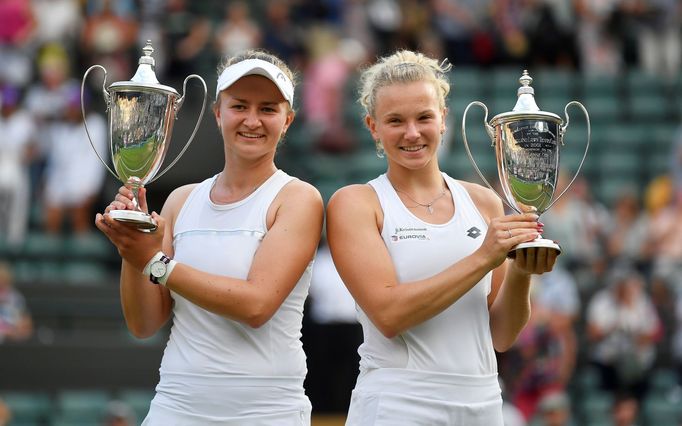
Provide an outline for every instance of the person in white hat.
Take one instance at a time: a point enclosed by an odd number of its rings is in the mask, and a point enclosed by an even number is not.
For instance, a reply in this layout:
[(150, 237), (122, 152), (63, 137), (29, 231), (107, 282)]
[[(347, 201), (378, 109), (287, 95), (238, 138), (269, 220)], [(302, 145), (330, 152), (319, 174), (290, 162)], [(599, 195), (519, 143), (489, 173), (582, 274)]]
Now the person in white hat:
[[(160, 369), (160, 381), (143, 425), (310, 425), (311, 405), (302, 388), (307, 366), (300, 338), (304, 303), (309, 289), (313, 257), (320, 238), (323, 218), (323, 201), (316, 188), (285, 173), (274, 162), (276, 148), (295, 117), (293, 74), (280, 59), (261, 51), (248, 51), (228, 60), (219, 74), (213, 111), (224, 144), (225, 162), (224, 170), (200, 183), (180, 187), (170, 194), (160, 214), (151, 213), (160, 225), (156, 233), (143, 233), (113, 221), (107, 214), (111, 209), (132, 208), (130, 191), (123, 186), (103, 214), (96, 217), (96, 225), (111, 239), (124, 259), (121, 274), (121, 297), (126, 323), (133, 334), (143, 338), (155, 334), (172, 316), (173, 324)], [(146, 211), (145, 190), (140, 190), (141, 204)]]

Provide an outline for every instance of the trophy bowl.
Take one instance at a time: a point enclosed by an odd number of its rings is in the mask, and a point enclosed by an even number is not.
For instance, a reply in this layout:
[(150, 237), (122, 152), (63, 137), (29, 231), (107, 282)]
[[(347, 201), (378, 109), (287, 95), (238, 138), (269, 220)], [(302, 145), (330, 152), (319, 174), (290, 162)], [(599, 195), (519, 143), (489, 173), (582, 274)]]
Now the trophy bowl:
[[(140, 188), (162, 176), (180, 159), (194, 138), (203, 116), (206, 102), (207, 89), (204, 80), (198, 75), (190, 75), (184, 81), (182, 98), (174, 88), (160, 84), (156, 78), (153, 68), (154, 60), (151, 56), (153, 49), (150, 41), (147, 41), (136, 73), (130, 81), (116, 82), (106, 88), (106, 69), (100, 65), (93, 65), (85, 72), (81, 86), (81, 98), (83, 98), (85, 82), (89, 73), (96, 68), (101, 68), (104, 72), (104, 79), (102, 89), (108, 112), (109, 140), (110, 152), (114, 170), (110, 168), (97, 151), (92, 142), (85, 118), (85, 110), (81, 101), (85, 128), (92, 147), (100, 160), (111, 174), (133, 191), (133, 210), (112, 210), (108, 213), (113, 219), (130, 224), (144, 231), (154, 231), (157, 225), (150, 215), (140, 209), (138, 194)], [(204, 96), (201, 111), (193, 132), (178, 155), (166, 168), (159, 172), (168, 151), (174, 122), (184, 101), (187, 81), (193, 78), (197, 79), (203, 84)]]
[[(541, 111), (534, 101), (534, 89), (530, 86), (532, 79), (525, 69), (519, 81), (522, 85), (518, 90), (518, 99), (513, 111), (498, 114), (488, 123), (488, 108), (480, 101), (471, 102), (464, 111), (462, 122), (462, 133), (466, 152), (476, 171), (488, 187), (495, 192), (507, 206), (518, 213), (534, 213), (539, 216), (549, 209), (570, 187), (577, 177), (584, 162), (589, 148), (591, 134), (589, 116), (584, 106), (575, 100), (570, 102), (564, 107), (565, 123), (559, 115), (549, 112)], [(555, 198), (557, 183), (560, 167), (560, 148), (564, 143), (564, 139), (569, 123), (568, 108), (573, 105), (578, 106), (585, 114), (587, 125), (587, 141), (582, 158), (575, 174), (563, 191)], [(485, 110), (484, 126), (495, 150), (498, 178), (503, 196), (490, 184), (479, 168), (471, 152), (466, 134), (466, 117), (471, 106), (479, 106)], [(561, 252), (560, 246), (554, 241), (539, 236), (535, 240), (517, 245), (509, 253), (509, 257), (515, 257), (516, 250), (534, 247), (545, 247)]]

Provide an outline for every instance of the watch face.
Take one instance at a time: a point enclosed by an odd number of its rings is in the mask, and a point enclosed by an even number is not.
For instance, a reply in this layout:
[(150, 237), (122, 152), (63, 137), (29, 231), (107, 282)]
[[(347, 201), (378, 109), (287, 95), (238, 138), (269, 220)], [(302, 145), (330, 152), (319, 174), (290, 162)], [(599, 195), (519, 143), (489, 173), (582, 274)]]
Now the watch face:
[(167, 267), (165, 263), (161, 261), (155, 261), (151, 266), (150, 272), (152, 276), (159, 278), (165, 275)]

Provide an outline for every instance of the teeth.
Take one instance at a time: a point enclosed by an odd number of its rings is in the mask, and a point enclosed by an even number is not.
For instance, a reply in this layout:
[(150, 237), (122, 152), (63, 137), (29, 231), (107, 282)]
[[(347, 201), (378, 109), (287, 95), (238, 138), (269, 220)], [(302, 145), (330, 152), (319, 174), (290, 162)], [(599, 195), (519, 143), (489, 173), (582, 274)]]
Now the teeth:
[(419, 145), (421, 146), (416, 146), (404, 147), (400, 148), (403, 150), (410, 151), (411, 152), (420, 150), (423, 146)]
[(239, 134), (243, 135), (242, 136), (250, 138), (257, 138), (261, 136), (258, 134), (256, 134), (246, 133), (243, 132)]

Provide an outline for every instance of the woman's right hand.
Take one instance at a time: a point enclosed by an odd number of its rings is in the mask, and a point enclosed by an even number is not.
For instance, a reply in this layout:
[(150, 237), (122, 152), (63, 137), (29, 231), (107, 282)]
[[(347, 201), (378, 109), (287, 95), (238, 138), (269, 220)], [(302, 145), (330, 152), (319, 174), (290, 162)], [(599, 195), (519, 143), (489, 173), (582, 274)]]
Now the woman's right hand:
[[(112, 210), (134, 210), (133, 195), (133, 191), (125, 186), (121, 186), (118, 191), (117, 195), (115, 197), (105, 209), (105, 213), (108, 213)], [(138, 192), (138, 197), (139, 207), (143, 212), (148, 213), (148, 208), (146, 198), (146, 189), (142, 186)]]
[(541, 233), (542, 227), (537, 221), (539, 216), (531, 213), (500, 216), (492, 219), (489, 224), (485, 239), (479, 250), (485, 257), (493, 269), (501, 265), (505, 260), (509, 251), (516, 245), (534, 240)]

